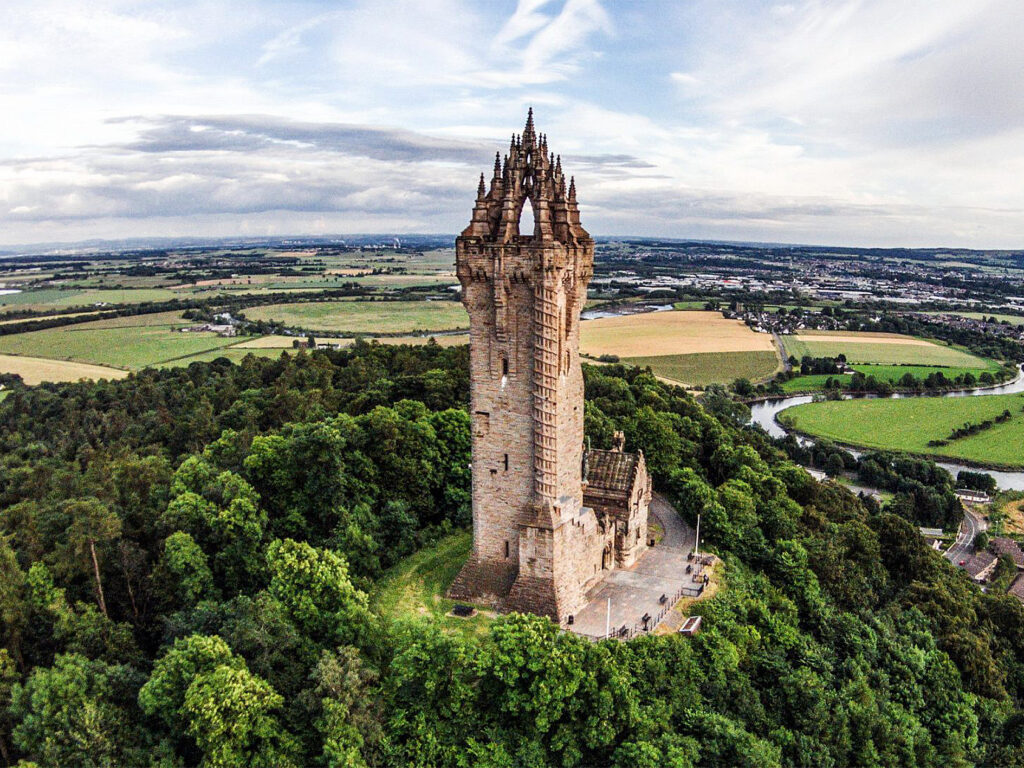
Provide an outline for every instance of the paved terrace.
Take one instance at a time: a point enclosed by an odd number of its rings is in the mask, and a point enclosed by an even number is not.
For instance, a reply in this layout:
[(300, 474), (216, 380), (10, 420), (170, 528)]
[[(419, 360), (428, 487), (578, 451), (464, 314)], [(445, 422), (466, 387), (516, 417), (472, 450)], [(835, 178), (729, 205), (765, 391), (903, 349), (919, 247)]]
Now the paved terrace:
[(577, 633), (598, 637), (605, 636), (608, 599), (611, 599), (611, 626), (613, 633), (624, 625), (630, 627), (638, 625), (644, 613), (656, 618), (666, 605), (658, 602), (663, 594), (669, 596), (669, 604), (680, 588), (697, 586), (686, 572), (688, 554), (694, 550), (695, 532), (662, 496), (655, 495), (650, 505), (649, 522), (657, 522), (665, 532), (662, 541), (647, 551), (631, 569), (612, 571), (604, 580), (591, 589), (587, 596), (587, 604), (575, 617), (574, 625), (567, 628)]

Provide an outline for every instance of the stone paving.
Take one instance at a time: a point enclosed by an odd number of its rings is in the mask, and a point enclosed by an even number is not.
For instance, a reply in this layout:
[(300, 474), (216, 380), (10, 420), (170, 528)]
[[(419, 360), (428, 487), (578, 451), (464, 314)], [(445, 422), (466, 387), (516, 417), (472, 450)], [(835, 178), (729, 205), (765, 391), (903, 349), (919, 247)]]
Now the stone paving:
[(595, 637), (604, 637), (609, 598), (611, 601), (611, 627), (613, 632), (624, 625), (631, 627), (639, 623), (644, 613), (654, 617), (666, 606), (658, 601), (663, 594), (671, 598), (682, 586), (695, 586), (691, 574), (686, 574), (687, 555), (693, 551), (695, 532), (663, 497), (655, 495), (649, 508), (650, 522), (658, 522), (664, 530), (663, 540), (647, 551), (630, 570), (615, 570), (588, 592), (586, 605), (574, 618), (574, 624), (567, 628), (575, 632)]

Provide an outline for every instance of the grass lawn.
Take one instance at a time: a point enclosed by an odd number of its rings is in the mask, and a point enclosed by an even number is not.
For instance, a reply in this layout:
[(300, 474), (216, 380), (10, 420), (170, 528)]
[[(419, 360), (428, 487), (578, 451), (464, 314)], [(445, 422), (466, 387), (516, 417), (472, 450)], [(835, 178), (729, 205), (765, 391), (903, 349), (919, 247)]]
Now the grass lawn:
[(704, 386), (715, 383), (728, 383), (738, 378), (746, 378), (755, 381), (771, 376), (779, 367), (778, 356), (772, 351), (756, 351), (752, 352), (720, 352), (621, 358), (622, 362), (642, 367), (650, 366), (656, 375), (681, 384)]
[[(783, 424), (805, 433), (857, 446), (960, 459), (975, 463), (1016, 469), (1024, 466), (1024, 411), (1024, 394), (1017, 394), (954, 398), (870, 399), (811, 403), (788, 408), (777, 417)], [(976, 423), (994, 418), (1007, 409), (1013, 414), (1008, 421), (967, 437), (951, 441), (945, 446), (928, 446), (929, 441), (947, 439), (952, 430), (966, 423)]]
[(833, 357), (844, 354), (850, 363), (890, 365), (908, 364), (924, 366), (942, 366), (983, 369), (989, 365), (986, 361), (960, 349), (935, 343), (922, 339), (894, 334), (880, 334), (836, 331), (806, 332), (783, 337), (787, 354), (800, 359), (804, 356), (819, 357)]
[(452, 617), (447, 615), (455, 603), (443, 596), (468, 557), (472, 547), (472, 534), (468, 530), (445, 537), (432, 546), (423, 549), (400, 562), (379, 579), (370, 597), (371, 608), (380, 615), (387, 618), (415, 617), (430, 620), (446, 632), (477, 635), (486, 633), (492, 616), (481, 611), (476, 616), (466, 619)]
[(461, 304), (452, 301), (414, 302), (386, 301), (342, 301), (277, 304), (245, 309), (246, 318), (252, 320), (279, 321), (288, 325), (324, 331), (369, 334), (451, 330), (469, 327), (468, 316)]

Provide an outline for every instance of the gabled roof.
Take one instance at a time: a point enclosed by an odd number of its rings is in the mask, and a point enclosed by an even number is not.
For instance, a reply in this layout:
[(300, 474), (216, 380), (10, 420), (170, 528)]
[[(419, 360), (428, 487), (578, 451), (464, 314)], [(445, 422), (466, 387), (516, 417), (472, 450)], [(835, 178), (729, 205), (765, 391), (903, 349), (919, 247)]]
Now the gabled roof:
[(1016, 541), (1006, 537), (996, 537), (991, 540), (989, 547), (996, 556), (1009, 555), (1019, 568), (1024, 567), (1024, 553)]
[(1016, 597), (1024, 603), (1024, 574), (1019, 574), (1011, 585), (1007, 593)]
[(638, 460), (638, 454), (607, 450), (590, 450), (587, 454), (587, 478), (588, 488), (628, 493), (632, 488)]
[(978, 578), (978, 576), (995, 563), (997, 559), (995, 555), (987, 551), (981, 551), (967, 558), (963, 568), (974, 578)]

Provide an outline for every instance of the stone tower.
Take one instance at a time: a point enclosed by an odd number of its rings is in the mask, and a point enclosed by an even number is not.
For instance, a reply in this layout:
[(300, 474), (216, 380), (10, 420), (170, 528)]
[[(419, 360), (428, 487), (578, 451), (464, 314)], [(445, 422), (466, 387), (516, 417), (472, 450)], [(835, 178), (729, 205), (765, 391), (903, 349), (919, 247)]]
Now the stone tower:
[[(504, 160), (498, 153), (489, 187), (481, 175), (471, 222), (456, 240), (456, 264), (464, 304), (470, 316), (471, 411), (473, 436), (472, 493), (474, 539), (472, 555), (449, 592), (455, 598), (489, 602), (503, 609), (535, 612), (563, 622), (581, 606), (587, 588), (601, 577), (602, 560), (607, 561), (605, 523), (584, 502), (583, 419), (583, 384), (579, 356), (580, 312), (593, 271), (594, 242), (580, 224), (574, 180), (566, 180), (559, 158), (550, 153), (545, 135), (536, 133), (531, 110), (521, 136), (514, 136)], [(532, 220), (522, 212), (529, 202)]]

